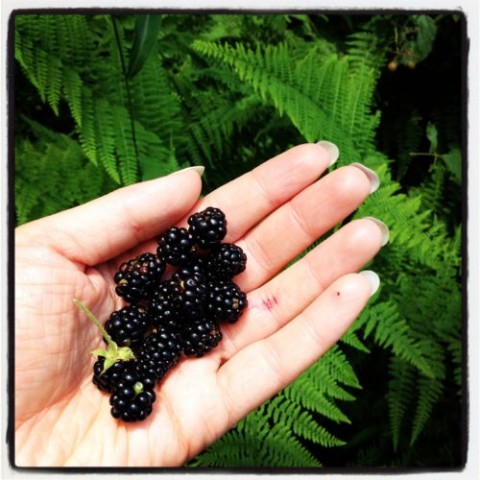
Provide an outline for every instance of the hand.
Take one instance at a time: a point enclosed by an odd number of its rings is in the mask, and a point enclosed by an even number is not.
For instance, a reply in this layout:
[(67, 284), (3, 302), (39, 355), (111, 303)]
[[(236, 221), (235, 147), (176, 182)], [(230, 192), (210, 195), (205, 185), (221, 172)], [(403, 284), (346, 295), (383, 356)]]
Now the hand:
[[(374, 275), (354, 274), (374, 256), (385, 241), (385, 230), (371, 218), (349, 222), (286, 270), (285, 266), (314, 241), (352, 213), (372, 191), (372, 176), (356, 165), (339, 168), (319, 179), (330, 162), (326, 148), (308, 143), (289, 150), (199, 200), (202, 178), (191, 168), (163, 178), (129, 186), (81, 206), (26, 224), (16, 229), (15, 348), (15, 464), (19, 466), (179, 466), (211, 444), (237, 422), (300, 375), (341, 337), (361, 311), (371, 294)], [(247, 269), (234, 280), (247, 293), (249, 306), (236, 324), (222, 326), (223, 340), (216, 349), (200, 359), (182, 359), (157, 387), (153, 413), (143, 422), (128, 425), (110, 417), (109, 395), (101, 392), (91, 383), (93, 361), (90, 351), (103, 345), (99, 332), (71, 300), (80, 298), (102, 323), (124, 303), (114, 292), (113, 276), (120, 263), (140, 253), (156, 250), (155, 237), (172, 225), (184, 225), (189, 215), (210, 205), (223, 209), (228, 221), (227, 241), (239, 244), (248, 256)]]

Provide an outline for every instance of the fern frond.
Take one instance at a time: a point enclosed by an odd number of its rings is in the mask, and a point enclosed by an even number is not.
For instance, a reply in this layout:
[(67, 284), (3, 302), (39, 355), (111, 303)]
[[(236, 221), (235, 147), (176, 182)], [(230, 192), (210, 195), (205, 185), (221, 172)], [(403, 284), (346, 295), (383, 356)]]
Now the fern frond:
[[(79, 144), (67, 136), (56, 133), (32, 122), (31, 125), (33, 133), (38, 134), (38, 140), (31, 142), (27, 140), (17, 142), (15, 149), (15, 188), (16, 192), (15, 205), (18, 225), (65, 209), (98, 197), (100, 193), (113, 189), (113, 185), (109, 182), (104, 172), (96, 167), (85, 157)], [(57, 193), (63, 191), (63, 196)]]
[(80, 76), (77, 71), (71, 68), (64, 66), (63, 78), (64, 80), (63, 84), (64, 96), (70, 109), (72, 116), (79, 127), (82, 128), (82, 116), (83, 112), (82, 105), (82, 98), (83, 84)]
[(237, 427), (226, 434), (200, 455), (190, 464), (194, 466), (201, 466), (205, 465), (217, 467), (227, 467), (231, 468), (248, 467), (314, 467), (321, 466), (309, 451), (305, 448), (293, 434), (291, 430), (282, 423), (270, 424), (265, 417), (263, 408), (259, 408), (240, 422)]
[(358, 327), (355, 326), (355, 328), (351, 328), (341, 337), (341, 342), (354, 348), (365, 353), (370, 353), (371, 351), (359, 337), (355, 331)]
[(417, 383), (417, 388), (418, 392), (417, 403), (412, 423), (412, 429), (410, 442), (410, 446), (413, 446), (424, 429), (431, 416), (434, 407), (440, 398), (443, 392), (443, 382), (437, 379), (428, 378), (420, 376)]
[(416, 374), (414, 368), (408, 363), (397, 357), (391, 357), (389, 364), (389, 373), (388, 394), (387, 399), (389, 407), (389, 413), (390, 425), (394, 450), (398, 448), (400, 439), (401, 429), (412, 399), (416, 381)]
[(294, 432), (298, 436), (325, 447), (332, 447), (344, 445), (345, 442), (337, 438), (320, 425), (316, 419), (314, 419), (310, 412), (297, 403), (291, 401), (284, 393), (280, 393), (269, 402), (266, 406), (267, 411), (270, 416), (271, 420), (274, 424), (282, 423)]
[(434, 371), (431, 363), (422, 350), (422, 345), (412, 333), (410, 327), (404, 318), (399, 314), (396, 303), (392, 301), (385, 301), (371, 305), (369, 309), (362, 312), (358, 320), (364, 327), (364, 333), (365, 339), (372, 334), (376, 344), (386, 349), (391, 349), (394, 354), (400, 358), (408, 362), (428, 377), (434, 377)]
[(285, 397), (294, 402), (308, 409), (316, 412), (332, 420), (337, 423), (351, 423), (349, 418), (337, 407), (333, 401), (329, 400), (323, 392), (318, 390), (306, 376), (302, 376), (295, 382), (284, 390)]
[(182, 129), (184, 125), (182, 120), (182, 114), (179, 100), (172, 89), (167, 76), (167, 71), (161, 66), (160, 58), (156, 55), (151, 55), (145, 63), (142, 69), (135, 78), (132, 84), (132, 94), (134, 102), (133, 107), (135, 120), (143, 124), (145, 128), (155, 133), (166, 146), (173, 139), (174, 143), (177, 143), (177, 137), (184, 135)]
[(80, 125), (78, 130), (79, 140), (85, 154), (94, 165), (98, 165), (95, 123), (95, 118), (94, 103), (92, 93), (88, 88), (84, 88), (82, 95), (82, 124)]
[(111, 105), (104, 100), (94, 102), (94, 116), (95, 142), (98, 154), (98, 156), (106, 170), (115, 181), (120, 184), (121, 182), (121, 178), (119, 174), (119, 168), (117, 164), (117, 159), (115, 155), (115, 138), (114, 123), (112, 114)]

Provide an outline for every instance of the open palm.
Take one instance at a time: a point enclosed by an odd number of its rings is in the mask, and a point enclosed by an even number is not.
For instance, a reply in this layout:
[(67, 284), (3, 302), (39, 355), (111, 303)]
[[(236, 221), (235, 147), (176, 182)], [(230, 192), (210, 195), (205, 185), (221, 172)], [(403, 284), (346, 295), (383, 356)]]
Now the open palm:
[[(17, 228), (15, 240), (15, 462), (17, 466), (179, 466), (212, 443), (248, 413), (291, 382), (335, 343), (359, 314), (373, 291), (368, 275), (354, 274), (375, 255), (385, 240), (385, 233), (372, 218), (349, 222), (291, 266), (285, 268), (299, 253), (354, 211), (372, 190), (372, 179), (356, 166), (343, 167), (321, 177), (329, 163), (328, 150), (310, 143), (293, 148), (200, 199), (201, 179), (196, 171), (188, 170), (155, 180), (123, 188), (95, 201)], [(229, 222), (226, 240), (240, 245), (248, 256), (247, 270), (234, 279), (247, 294), (249, 306), (237, 324), (223, 326), (223, 341), (211, 352), (200, 359), (182, 359), (157, 386), (153, 413), (143, 422), (128, 425), (110, 417), (109, 396), (99, 391), (91, 382), (93, 360), (90, 351), (103, 344), (98, 331), (71, 300), (80, 298), (102, 323), (124, 303), (114, 292), (113, 275), (121, 262), (142, 252), (155, 251), (155, 237), (172, 225), (185, 225), (187, 216), (210, 205), (223, 209)]]

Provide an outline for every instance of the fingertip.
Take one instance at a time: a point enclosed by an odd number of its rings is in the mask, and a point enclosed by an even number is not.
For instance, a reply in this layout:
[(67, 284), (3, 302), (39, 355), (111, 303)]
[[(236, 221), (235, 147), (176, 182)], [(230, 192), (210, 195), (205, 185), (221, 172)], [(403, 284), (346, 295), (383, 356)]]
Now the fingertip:
[(366, 270), (359, 272), (359, 276), (360, 275), (365, 279), (366, 279), (370, 288), (370, 296), (373, 296), (378, 290), (380, 286), (380, 279), (377, 273), (371, 270)]

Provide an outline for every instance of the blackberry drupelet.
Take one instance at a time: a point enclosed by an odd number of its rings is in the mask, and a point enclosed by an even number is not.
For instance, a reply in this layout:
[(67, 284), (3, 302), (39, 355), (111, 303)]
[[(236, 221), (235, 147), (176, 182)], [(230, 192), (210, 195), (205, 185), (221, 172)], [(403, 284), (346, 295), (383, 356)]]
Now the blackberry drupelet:
[(158, 328), (163, 326), (168, 327), (174, 330), (178, 330), (180, 328), (181, 318), (173, 303), (171, 289), (170, 289), (168, 280), (163, 280), (152, 293), (148, 309), (148, 311), (152, 318), (153, 325)]
[(230, 243), (222, 243), (211, 251), (207, 258), (207, 264), (206, 268), (210, 277), (215, 279), (230, 280), (235, 276), (244, 271), (246, 267), (247, 257), (243, 250), (238, 245)]
[(186, 228), (175, 227), (171, 227), (162, 235), (158, 239), (157, 255), (163, 255), (169, 264), (176, 266), (183, 264), (189, 261), (195, 250), (194, 245)]
[(144, 336), (152, 322), (151, 318), (146, 312), (144, 308), (134, 305), (130, 305), (113, 312), (104, 327), (106, 331), (117, 345), (130, 347), (136, 353), (142, 345)]
[(154, 387), (155, 383), (153, 379), (141, 375), (136, 368), (131, 368), (126, 370), (122, 375), (118, 383), (114, 388), (110, 397), (111, 415), (116, 418), (126, 422), (132, 422), (144, 420), (152, 413), (152, 405), (156, 398)]
[(205, 309), (205, 302), (208, 291), (208, 282), (206, 277), (199, 273), (194, 273), (190, 275), (182, 271), (178, 271), (174, 273), (169, 281), (169, 285), (172, 295), (173, 306), (178, 310), (181, 315), (191, 318), (202, 316)]
[(225, 215), (220, 209), (213, 207), (208, 207), (208, 208), (200, 212), (195, 213), (189, 217), (188, 222), (189, 226), (188, 230), (194, 243), (202, 248), (210, 248), (221, 242), (225, 237), (227, 232)]
[(209, 291), (206, 308), (208, 316), (218, 321), (229, 323), (235, 323), (241, 315), (248, 304), (246, 295), (233, 281), (218, 280), (209, 283)]
[(166, 262), (162, 256), (151, 253), (143, 253), (143, 254), (122, 264), (114, 276), (114, 281), (116, 285), (116, 293), (130, 303), (136, 303), (143, 299), (147, 298), (151, 291), (161, 279), (166, 267)]
[(143, 346), (138, 358), (138, 362), (137, 369), (142, 376), (151, 377), (158, 381), (162, 378), (165, 373), (177, 363), (180, 356), (181, 350), (180, 337), (176, 332), (166, 327), (160, 327), (145, 338)]
[(100, 391), (112, 392), (113, 388), (118, 384), (123, 374), (132, 362), (132, 361), (125, 362), (121, 361), (116, 362), (104, 372), (103, 372), (105, 361), (105, 357), (99, 356), (95, 362), (93, 368), (93, 374), (92, 381)]
[(214, 320), (204, 319), (197, 319), (185, 325), (182, 331), (182, 342), (184, 354), (188, 356), (200, 357), (207, 353), (217, 346), (222, 338), (222, 334), (218, 325)]

